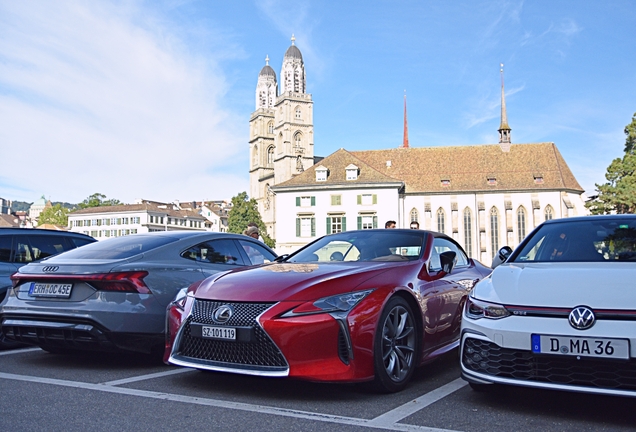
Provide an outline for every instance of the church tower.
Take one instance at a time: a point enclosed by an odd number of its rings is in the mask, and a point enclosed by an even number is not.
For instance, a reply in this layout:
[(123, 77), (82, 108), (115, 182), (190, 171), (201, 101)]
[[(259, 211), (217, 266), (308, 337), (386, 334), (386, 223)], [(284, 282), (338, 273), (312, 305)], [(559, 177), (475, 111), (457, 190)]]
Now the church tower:
[(314, 164), (313, 117), (313, 102), (310, 94), (306, 94), (306, 78), (304, 64), (301, 52), (295, 45), (295, 39), (292, 34), (291, 43), (284, 56), (280, 77), (280, 94), (275, 72), (269, 65), (269, 58), (259, 74), (256, 91), (256, 110), (251, 114), (250, 122), (250, 197), (257, 201), (259, 211), (271, 238), (275, 238), (275, 197), (270, 187), (290, 179)]
[(499, 143), (502, 151), (507, 152), (510, 150), (511, 138), (511, 128), (508, 126), (507, 119), (504, 90), (504, 85), (503, 64), (500, 65), (501, 83), (501, 122), (499, 130), (498, 128), (499, 136)]

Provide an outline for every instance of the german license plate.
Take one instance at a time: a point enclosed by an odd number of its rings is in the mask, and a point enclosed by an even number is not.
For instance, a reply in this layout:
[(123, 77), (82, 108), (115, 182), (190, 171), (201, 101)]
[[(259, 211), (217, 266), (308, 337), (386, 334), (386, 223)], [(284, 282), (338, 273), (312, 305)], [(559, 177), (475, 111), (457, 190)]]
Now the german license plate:
[(220, 327), (206, 326), (202, 326), (201, 329), (203, 338), (208, 338), (226, 340), (236, 340), (236, 329), (231, 327)]
[(29, 291), (29, 295), (33, 297), (65, 298), (69, 298), (71, 294), (73, 284), (47, 283), (40, 283), (32, 282)]
[(532, 348), (533, 353), (564, 355), (602, 358), (629, 359), (629, 341), (625, 339), (595, 338), (581, 337), (559, 336), (541, 335), (531, 334)]

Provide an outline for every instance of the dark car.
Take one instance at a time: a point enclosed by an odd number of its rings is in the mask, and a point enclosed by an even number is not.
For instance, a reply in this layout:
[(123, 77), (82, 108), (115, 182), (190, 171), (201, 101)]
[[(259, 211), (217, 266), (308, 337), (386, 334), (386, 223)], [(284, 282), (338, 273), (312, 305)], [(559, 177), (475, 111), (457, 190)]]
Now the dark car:
[(275, 377), (291, 377), (317, 381), (335, 381), (356, 382), (373, 380), (384, 391), (399, 391), (406, 386), (415, 368), (458, 346), (462, 311), (468, 293), (475, 283), (488, 275), (491, 270), (466, 256), (460, 245), (446, 235), (431, 231), (385, 229), (350, 231), (324, 236), (281, 261), (213, 276), (182, 291), (169, 308), (167, 344), (164, 360), (171, 364), (206, 370)]
[[(64, 231), (26, 228), (0, 228), (0, 304), (11, 286), (10, 276), (22, 266), (32, 262), (41, 260), (56, 254), (97, 241), (93, 238), (83, 234)], [(16, 344), (5, 340), (0, 332), (0, 347), (12, 346)]]
[(274, 260), (277, 254), (264, 244), (244, 235), (211, 232), (168, 231), (138, 234), (104, 240), (53, 257), (41, 263), (32, 263), (23, 267), (12, 278), (14, 284), (0, 310), (0, 320), (2, 331), (7, 338), (36, 345), (50, 352), (67, 352), (77, 350), (126, 350), (144, 352), (163, 352), (166, 308), (180, 289), (215, 273)]

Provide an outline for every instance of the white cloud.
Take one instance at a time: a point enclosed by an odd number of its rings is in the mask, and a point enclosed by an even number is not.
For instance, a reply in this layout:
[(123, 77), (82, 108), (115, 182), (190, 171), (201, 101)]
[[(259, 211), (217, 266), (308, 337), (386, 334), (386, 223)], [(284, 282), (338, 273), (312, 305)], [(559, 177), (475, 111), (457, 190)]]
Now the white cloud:
[(55, 201), (79, 202), (96, 191), (128, 203), (138, 197), (157, 200), (216, 199), (227, 198), (248, 187), (248, 181), (243, 164), (246, 130), (243, 119), (221, 107), (228, 85), (215, 59), (229, 58), (228, 52), (218, 52), (210, 58), (203, 58), (187, 50), (165, 20), (156, 19), (133, 3), (57, 2), (0, 2), (0, 138), (2, 166), (0, 173), (0, 193), (4, 198), (31, 201), (43, 194)]

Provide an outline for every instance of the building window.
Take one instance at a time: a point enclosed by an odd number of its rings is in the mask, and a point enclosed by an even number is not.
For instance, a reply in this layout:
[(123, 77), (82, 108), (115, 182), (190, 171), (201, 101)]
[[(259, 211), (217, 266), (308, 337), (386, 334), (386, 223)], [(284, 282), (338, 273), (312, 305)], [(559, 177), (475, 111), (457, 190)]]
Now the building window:
[(359, 215), (358, 218), (358, 229), (373, 229), (377, 228), (377, 216), (372, 214), (370, 215)]
[(445, 233), (445, 214), (444, 210), (440, 207), (437, 212), (437, 228), (438, 232)]
[(269, 122), (268, 125), (268, 132), (269, 134), (273, 134), (274, 130), (274, 124), (273, 122)]
[(418, 213), (417, 209), (413, 208), (410, 213), (410, 222), (418, 222), (419, 224), (419, 211)]
[(490, 177), (487, 179), (488, 185), (493, 186), (497, 185), (497, 181), (495, 177)]
[(543, 184), (543, 177), (541, 176), (535, 176), (534, 179), (535, 184)]
[(117, 223), (117, 218), (111, 218), (110, 220), (110, 224), (112, 225), (116, 225)]
[(554, 218), (554, 214), (553, 209), (551, 205), (547, 205), (545, 209), (545, 220), (551, 220)]
[(316, 181), (325, 181), (327, 180), (327, 176), (328, 170), (325, 168), (317, 168), (315, 172), (316, 172)]
[(468, 256), (472, 258), (472, 214), (470, 208), (466, 207), (463, 213), (464, 233), (464, 246)]
[(492, 207), (490, 213), (491, 242), (493, 256), (499, 249), (499, 218), (498, 211), (496, 207)]
[(274, 148), (273, 146), (269, 146), (267, 152), (267, 165), (271, 167), (274, 163)]
[(252, 159), (253, 166), (257, 166), (258, 164), (258, 148), (255, 144), (253, 152), (253, 161)]
[(129, 218), (127, 217), (123, 218), (122, 219), (122, 224), (129, 224)]
[(294, 144), (297, 150), (298, 149), (302, 147), (302, 134), (299, 132), (297, 132), (294, 136)]
[(525, 238), (526, 234), (526, 212), (524, 208), (523, 207), (519, 207), (517, 214), (518, 234), (518, 242), (521, 243), (521, 241)]
[(331, 195), (331, 205), (333, 206), (337, 206), (342, 205), (342, 196), (340, 195)]
[(327, 234), (331, 234), (346, 231), (346, 217), (342, 215), (332, 215), (327, 217)]
[(300, 119), (302, 118), (301, 114), (302, 114), (301, 108), (300, 107), (296, 107), (295, 112), (295, 117), (296, 119)]
[(449, 187), (451, 183), (450, 179), (442, 179), (441, 182), (441, 186), (444, 187)]
[(359, 168), (354, 165), (349, 165), (346, 169), (346, 180), (357, 180), (358, 176), (358, 169)]
[(377, 195), (375, 194), (363, 194), (357, 196), (357, 204), (360, 205), (373, 205), (377, 204)]
[(309, 216), (302, 215), (296, 218), (296, 237), (315, 237), (315, 219), (313, 215)]
[(296, 197), (296, 206), (299, 207), (307, 207), (314, 206), (316, 205), (315, 196), (303, 196), (299, 197)]

